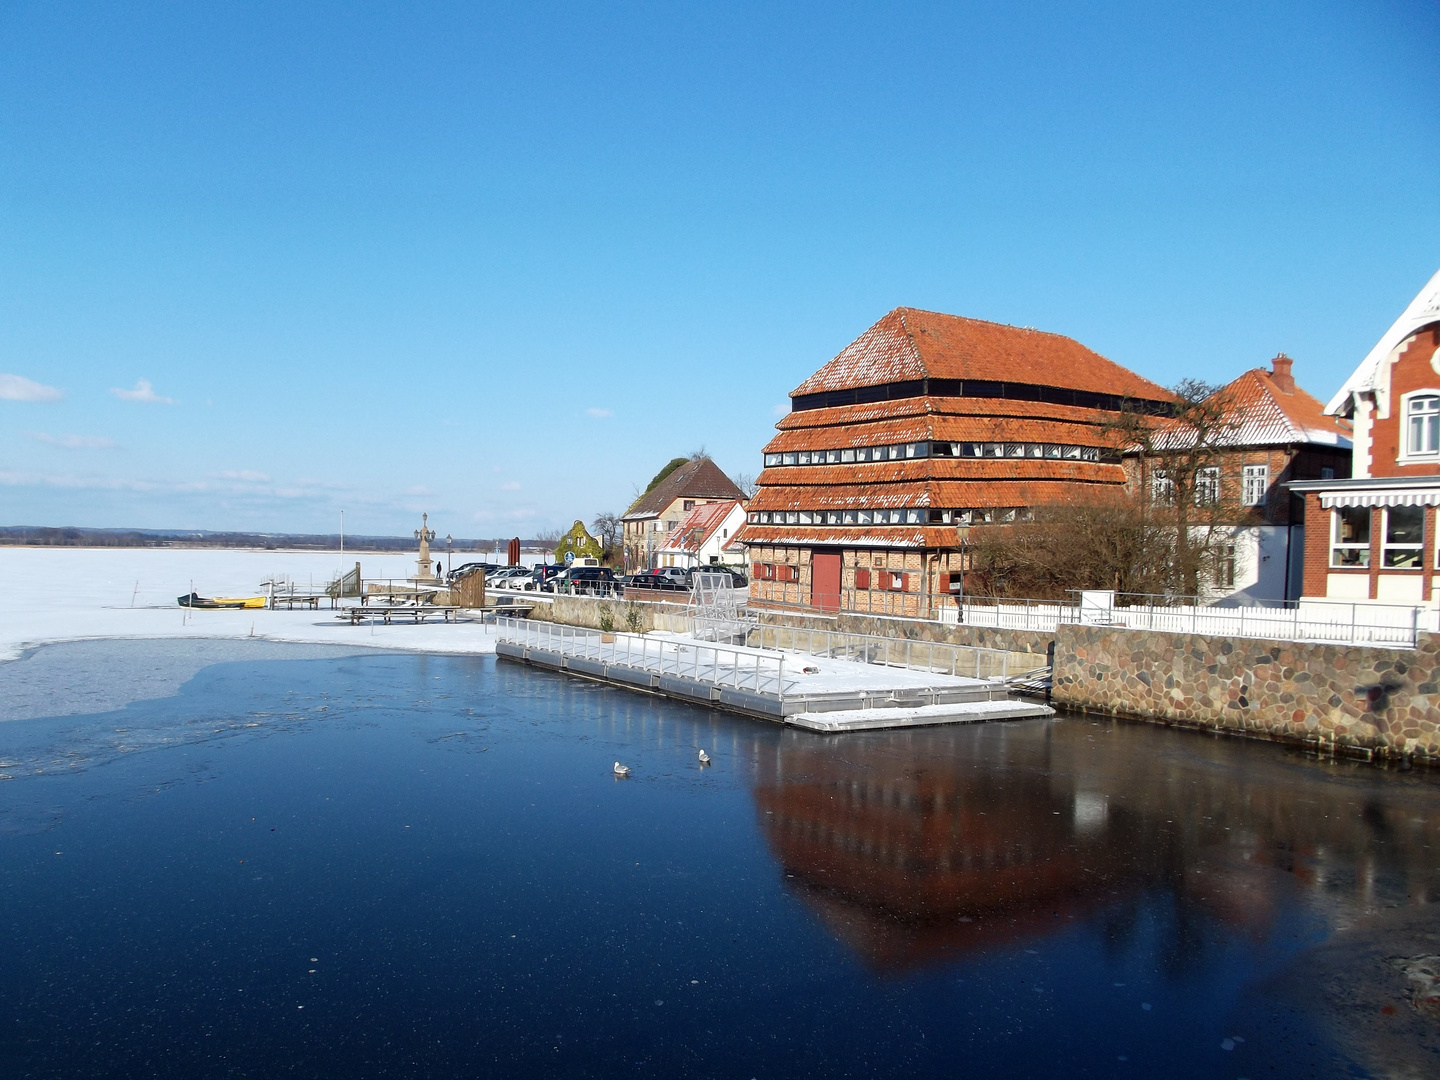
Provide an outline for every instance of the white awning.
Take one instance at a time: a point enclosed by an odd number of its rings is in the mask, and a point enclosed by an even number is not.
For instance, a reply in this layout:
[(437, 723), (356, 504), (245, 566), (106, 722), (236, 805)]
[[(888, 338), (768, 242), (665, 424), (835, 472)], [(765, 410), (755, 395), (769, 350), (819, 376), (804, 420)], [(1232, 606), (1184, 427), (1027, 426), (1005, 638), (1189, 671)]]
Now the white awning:
[(1353, 507), (1420, 506), (1440, 506), (1440, 486), (1431, 489), (1363, 490), (1329, 492), (1320, 494), (1321, 506), (1327, 509)]

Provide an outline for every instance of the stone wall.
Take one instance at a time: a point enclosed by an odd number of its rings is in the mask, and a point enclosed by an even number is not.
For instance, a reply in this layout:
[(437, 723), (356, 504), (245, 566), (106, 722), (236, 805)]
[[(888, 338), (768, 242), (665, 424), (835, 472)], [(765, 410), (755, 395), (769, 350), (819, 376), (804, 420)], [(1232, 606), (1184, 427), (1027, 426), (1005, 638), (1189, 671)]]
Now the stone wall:
[(1440, 637), (1422, 634), (1416, 650), (1406, 650), (1157, 633), (1147, 631), (1065, 625), (1057, 632), (1053, 700), (1059, 705), (1116, 715), (1263, 736), (1361, 754), (1440, 761)]
[(629, 630), (625, 615), (633, 607), (639, 616), (640, 624), (637, 628), (641, 633), (655, 630), (682, 633), (690, 631), (690, 622), (685, 605), (566, 595), (554, 595), (551, 603), (537, 602), (528, 619), (601, 629), (602, 613), (608, 609), (613, 620), (613, 630)]
[(1050, 631), (1013, 630), (942, 623), (903, 617), (845, 612), (829, 615), (821, 615), (752, 606), (749, 611), (766, 624), (821, 629), (841, 632), (928, 641), (993, 649), (1028, 655), (1031, 667), (1042, 666), (1056, 635)]

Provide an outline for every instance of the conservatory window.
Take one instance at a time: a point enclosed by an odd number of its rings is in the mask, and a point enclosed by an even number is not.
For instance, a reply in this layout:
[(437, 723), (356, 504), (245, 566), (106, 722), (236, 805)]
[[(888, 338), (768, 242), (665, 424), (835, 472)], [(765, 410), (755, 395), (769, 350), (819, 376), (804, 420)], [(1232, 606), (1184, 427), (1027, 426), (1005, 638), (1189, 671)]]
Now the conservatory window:
[(1420, 569), (1422, 563), (1424, 510), (1418, 506), (1398, 506), (1386, 508), (1382, 565), (1386, 568)]
[(1352, 567), (1356, 568), (1369, 567), (1371, 511), (1367, 507), (1343, 507), (1332, 511), (1332, 543), (1331, 566), (1339, 568)]

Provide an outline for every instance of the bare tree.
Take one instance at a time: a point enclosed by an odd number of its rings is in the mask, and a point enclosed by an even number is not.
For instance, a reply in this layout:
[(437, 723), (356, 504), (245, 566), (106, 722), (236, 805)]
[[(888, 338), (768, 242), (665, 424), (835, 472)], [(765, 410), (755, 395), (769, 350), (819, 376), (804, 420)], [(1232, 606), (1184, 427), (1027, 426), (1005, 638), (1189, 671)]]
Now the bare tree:
[(603, 557), (606, 561), (611, 560), (620, 543), (623, 530), (623, 524), (619, 516), (612, 512), (600, 512), (592, 522), (592, 526), (604, 552)]
[(1075, 589), (1107, 589), (1131, 593), (1156, 593), (1165, 591), (1173, 558), (1173, 528), (1156, 522), (1133, 500), (1122, 493), (1036, 508), (1029, 521), (983, 526), (972, 531), (966, 589), (973, 594), (1061, 601), (1072, 600)]
[(733, 483), (742, 491), (746, 499), (752, 498), (758, 489), (758, 484), (755, 475), (747, 472), (739, 472), (731, 478)]
[(557, 529), (549, 529), (537, 533), (534, 538), (539, 543), (548, 547), (553, 547), (564, 535), (564, 531)]
[(1142, 516), (1173, 531), (1171, 566), (1165, 588), (1157, 590), (1191, 596), (1200, 594), (1203, 583), (1212, 577), (1221, 542), (1228, 534), (1223, 526), (1235, 520), (1237, 508), (1221, 484), (1222, 458), (1241, 422), (1232, 401), (1204, 381), (1186, 378), (1171, 389), (1176, 401), (1167, 416), (1125, 407), (1108, 427), (1136, 463), (1136, 505)]
[(688, 457), (688, 460), (693, 461), (704, 459), (708, 459), (710, 456), (704, 444), (702, 444), (699, 448), (691, 452)]

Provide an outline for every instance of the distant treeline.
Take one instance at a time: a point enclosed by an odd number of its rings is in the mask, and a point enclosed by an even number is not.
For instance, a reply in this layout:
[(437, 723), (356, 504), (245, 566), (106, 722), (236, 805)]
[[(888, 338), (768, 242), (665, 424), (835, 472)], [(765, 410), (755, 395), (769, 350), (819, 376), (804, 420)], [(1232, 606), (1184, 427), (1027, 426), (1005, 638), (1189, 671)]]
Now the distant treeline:
[[(110, 529), (62, 527), (0, 526), (0, 545), (99, 547), (185, 547), (336, 550), (340, 541), (338, 534), (268, 534), (174, 530)], [(401, 537), (353, 536), (347, 534), (344, 539), (345, 551), (414, 552), (418, 545), (413, 536)], [(452, 548), (457, 551), (502, 551), (508, 540), (456, 538)], [(444, 539), (432, 542), (432, 550), (437, 556), (445, 550)], [(522, 540), (522, 547), (539, 546), (539, 541)]]

